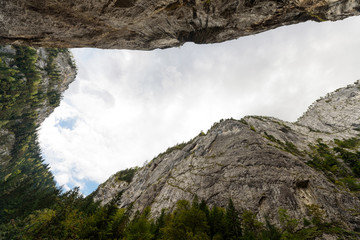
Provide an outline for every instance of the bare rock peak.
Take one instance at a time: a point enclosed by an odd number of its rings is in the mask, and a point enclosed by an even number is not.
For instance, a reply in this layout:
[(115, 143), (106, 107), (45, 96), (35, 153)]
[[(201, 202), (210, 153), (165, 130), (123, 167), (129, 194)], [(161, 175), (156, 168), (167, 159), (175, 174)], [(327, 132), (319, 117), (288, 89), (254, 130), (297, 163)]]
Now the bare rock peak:
[(327, 133), (343, 132), (356, 133), (356, 129), (360, 122), (360, 83), (359, 80), (354, 83), (328, 94), (324, 97), (319, 99), (311, 105), (306, 113), (298, 119), (297, 123), (301, 125), (306, 126), (316, 131), (329, 132)]

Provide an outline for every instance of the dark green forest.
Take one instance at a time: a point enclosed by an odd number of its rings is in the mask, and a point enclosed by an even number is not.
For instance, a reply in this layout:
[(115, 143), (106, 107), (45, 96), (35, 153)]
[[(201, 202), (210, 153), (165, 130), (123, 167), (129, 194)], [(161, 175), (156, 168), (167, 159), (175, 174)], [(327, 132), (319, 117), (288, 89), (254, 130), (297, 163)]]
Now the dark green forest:
[[(175, 210), (171, 212), (163, 209), (160, 215), (155, 219), (151, 217), (151, 210), (149, 206), (141, 212), (132, 213), (132, 207), (118, 209), (115, 204), (111, 203), (102, 207), (92, 201), (91, 196), (85, 198), (79, 193), (78, 189), (74, 189), (58, 196), (52, 207), (36, 211), (24, 218), (11, 221), (2, 226), (3, 236), (7, 239), (108, 239), (147, 240), (158, 239), (181, 240), (194, 239), (201, 240), (212, 239), (216, 240), (227, 239), (235, 240), (240, 239), (248, 240), (253, 239), (314, 239), (324, 233), (334, 234), (345, 239), (358, 239), (359, 235), (345, 230), (333, 224), (324, 222), (321, 210), (315, 206), (308, 207), (313, 218), (299, 220), (291, 218), (285, 209), (279, 209), (278, 215), (282, 227), (277, 227), (268, 220), (264, 223), (257, 221), (254, 213), (250, 211), (237, 212), (230, 198), (227, 208), (214, 206), (210, 207), (203, 201), (199, 202), (196, 197), (191, 204), (188, 200), (181, 200), (177, 202)], [(298, 226), (303, 226), (300, 230)]]
[[(325, 222), (322, 210), (315, 205), (309, 206), (308, 213), (309, 219), (294, 219), (288, 214), (286, 209), (278, 209), (279, 225), (275, 226), (272, 219), (268, 219), (264, 222), (259, 222), (254, 212), (244, 209), (235, 209), (233, 202), (230, 198), (226, 207), (211, 206), (194, 196), (193, 201), (181, 200), (176, 203), (175, 209), (163, 209), (157, 218), (152, 216), (150, 207), (146, 207), (142, 212), (134, 212), (131, 205), (126, 208), (117, 208), (117, 199), (104, 206), (92, 200), (92, 195), (85, 197), (80, 193), (78, 188), (65, 192), (57, 186), (48, 165), (44, 163), (37, 140), (38, 116), (39, 109), (46, 105), (54, 108), (60, 104), (61, 94), (55, 87), (62, 81), (54, 60), (60, 52), (67, 53), (68, 49), (47, 49), (46, 66), (42, 69), (36, 64), (39, 57), (35, 48), (14, 46), (16, 55), (0, 51), (0, 145), (8, 145), (12, 138), (13, 143), (10, 154), (2, 156), (0, 162), (0, 239), (125, 239), (129, 240), (166, 239), (174, 240), (197, 239), (231, 240), (244, 239), (314, 239), (324, 233), (335, 235), (343, 239), (358, 239), (360, 234), (342, 229), (339, 224)], [(360, 143), (357, 139), (350, 139), (345, 141), (335, 140), (336, 147), (332, 148), (319, 141), (317, 146), (313, 146), (312, 159), (307, 165), (325, 173), (329, 180), (354, 192), (360, 191), (360, 187), (356, 180), (360, 175), (360, 153), (355, 150)], [(137, 169), (128, 169), (117, 173), (118, 180), (130, 182)], [(45, 74), (49, 84), (43, 84)]]
[[(60, 81), (59, 75), (54, 66), (53, 59), (49, 58), (45, 70), (50, 78), (47, 89), (41, 88), (42, 74), (36, 63), (38, 57), (36, 49), (28, 47), (14, 47), (16, 54), (0, 53), (0, 123), (2, 130), (6, 130), (7, 134), (1, 136), (0, 143), (6, 145), (10, 137), (14, 135), (14, 143), (11, 150), (11, 154), (1, 158), (2, 165), (0, 171), (0, 223), (5, 223), (21, 216), (25, 216), (36, 210), (45, 208), (52, 205), (54, 200), (59, 193), (59, 189), (56, 188), (54, 180), (49, 168), (44, 162), (42, 158), (36, 132), (37, 129), (38, 109), (49, 100), (51, 106), (55, 107), (60, 101), (60, 92), (57, 98), (51, 101), (47, 93), (52, 90), (52, 86)], [(60, 50), (50, 49), (49, 54), (55, 56)]]

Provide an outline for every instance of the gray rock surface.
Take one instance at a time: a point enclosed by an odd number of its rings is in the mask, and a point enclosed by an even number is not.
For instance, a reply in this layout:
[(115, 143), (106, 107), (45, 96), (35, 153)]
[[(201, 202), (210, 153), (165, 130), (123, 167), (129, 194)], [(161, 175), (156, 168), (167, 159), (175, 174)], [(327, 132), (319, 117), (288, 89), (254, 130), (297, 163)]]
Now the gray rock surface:
[(345, 88), (339, 89), (318, 100), (310, 106), (308, 111), (304, 115), (298, 119), (297, 124), (308, 127), (314, 130), (333, 134), (338, 132), (342, 133), (346, 132), (350, 134), (356, 134), (356, 129), (360, 129), (360, 95), (359, 90), (360, 86), (358, 80), (354, 85), (350, 85)]
[(261, 32), (281, 26), (303, 22), (308, 20), (319, 21), (333, 21), (343, 19), (347, 17), (359, 15), (360, 4), (358, 0), (224, 0), (66, 0), (0, 0), (0, 44), (15, 44), (48, 47), (87, 47), (148, 50), (156, 48), (164, 48), (178, 46), (186, 42), (205, 43), (215, 43)]
[[(75, 80), (77, 72), (74, 61), (73, 57), (70, 52), (59, 52), (54, 60), (55, 66), (59, 73), (61, 81), (50, 86), (50, 77), (45, 70), (46, 62), (49, 55), (48, 51), (44, 48), (38, 48), (37, 51), (39, 57), (36, 64), (41, 72), (42, 76), (41, 86), (44, 92), (48, 92), (49, 90), (57, 92), (61, 94), (68, 88), (71, 83)], [(37, 124), (41, 124), (45, 119), (47, 117), (56, 109), (47, 102), (44, 102), (38, 109), (38, 115)]]
[(315, 170), (306, 164), (310, 157), (309, 145), (316, 144), (318, 138), (322, 138), (324, 142), (331, 145), (334, 139), (346, 139), (358, 136), (359, 131), (354, 129), (360, 124), (359, 118), (360, 94), (360, 83), (356, 82), (329, 95), (313, 104), (307, 112), (295, 123), (291, 123), (268, 117), (250, 116), (240, 120), (229, 119), (216, 124), (205, 134), (201, 134), (187, 143), (176, 146), (161, 154), (145, 166), (139, 169), (130, 183), (116, 180), (116, 175), (112, 176), (108, 181), (100, 186), (94, 194), (94, 199), (107, 203), (122, 192), (117, 204), (121, 207), (126, 207), (133, 203), (133, 210), (141, 210), (147, 206), (151, 206), (153, 216), (157, 217), (163, 208), (170, 210), (174, 209), (175, 203), (181, 199), (193, 200), (195, 194), (200, 199), (204, 199), (210, 205), (226, 206), (228, 199), (232, 199), (237, 209), (241, 210), (249, 209), (256, 213), (259, 220), (265, 221), (267, 215), (278, 224), (277, 213), (279, 208), (287, 208), (291, 216), (300, 219), (304, 217), (309, 217), (308, 206), (317, 205), (324, 212), (324, 216), (327, 221), (334, 221), (342, 223), (345, 228), (354, 229), (359, 229), (360, 223), (360, 200), (359, 196), (333, 183), (321, 172)]

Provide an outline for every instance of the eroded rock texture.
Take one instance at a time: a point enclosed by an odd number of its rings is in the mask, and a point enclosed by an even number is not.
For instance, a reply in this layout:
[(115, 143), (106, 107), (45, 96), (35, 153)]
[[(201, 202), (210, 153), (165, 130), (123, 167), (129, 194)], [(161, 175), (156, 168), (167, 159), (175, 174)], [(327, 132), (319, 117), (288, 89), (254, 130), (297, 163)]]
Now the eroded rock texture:
[(360, 199), (359, 194), (329, 180), (330, 175), (315, 169), (308, 164), (313, 158), (319, 139), (330, 146), (334, 145), (334, 139), (358, 138), (360, 118), (360, 83), (358, 82), (333, 93), (317, 101), (309, 109), (297, 122), (292, 123), (269, 117), (250, 116), (240, 120), (226, 120), (214, 125), (207, 134), (201, 134), (185, 144), (176, 146), (161, 154), (145, 166), (139, 169), (130, 183), (118, 180), (118, 175), (114, 175), (95, 192), (95, 200), (100, 200), (104, 205), (115, 198), (119, 207), (126, 207), (133, 203), (133, 210), (141, 210), (147, 206), (152, 206), (153, 216), (158, 216), (163, 208), (173, 210), (176, 202), (181, 199), (191, 200), (196, 196), (211, 205), (226, 206), (230, 197), (238, 210), (249, 209), (256, 213), (259, 220), (265, 221), (266, 216), (278, 223), (277, 212), (279, 208), (286, 208), (292, 216), (298, 219), (309, 217), (309, 206), (316, 206), (323, 211), (326, 221), (342, 223), (345, 228), (360, 230)]
[(318, 21), (337, 20), (352, 16), (359, 15), (360, 5), (359, 0), (61, 0), (0, 0), (0, 44), (15, 44), (48, 47), (89, 47), (127, 49), (142, 49), (146, 50), (178, 46), (186, 42), (205, 43), (215, 43), (257, 33), (285, 25), (293, 24), (310, 20)]

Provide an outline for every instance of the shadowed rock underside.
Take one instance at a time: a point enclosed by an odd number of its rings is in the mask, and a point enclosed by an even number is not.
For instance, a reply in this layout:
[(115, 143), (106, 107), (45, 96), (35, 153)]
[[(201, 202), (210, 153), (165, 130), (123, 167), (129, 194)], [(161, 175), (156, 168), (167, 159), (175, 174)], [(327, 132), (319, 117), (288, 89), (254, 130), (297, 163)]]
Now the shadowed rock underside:
[(360, 5), (359, 0), (216, 0), (65, 0), (61, 1), (53, 0), (0, 0), (0, 44), (14, 44), (47, 47), (90, 47), (116, 49), (138, 49), (147, 50), (179, 46), (186, 42), (192, 42), (200, 44), (221, 42), (269, 30), (277, 27), (311, 20), (316, 21), (333, 21), (343, 19), (347, 17), (359, 15)]

